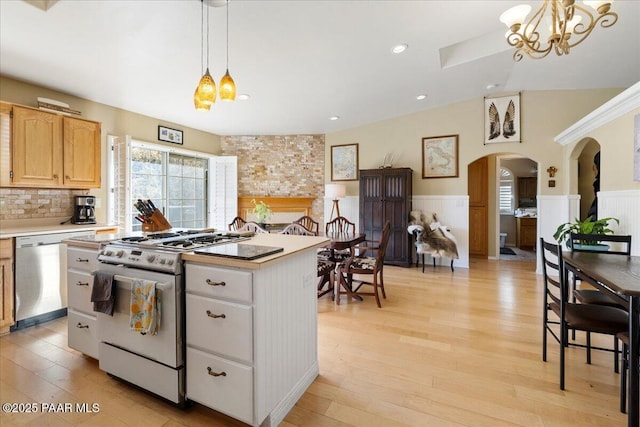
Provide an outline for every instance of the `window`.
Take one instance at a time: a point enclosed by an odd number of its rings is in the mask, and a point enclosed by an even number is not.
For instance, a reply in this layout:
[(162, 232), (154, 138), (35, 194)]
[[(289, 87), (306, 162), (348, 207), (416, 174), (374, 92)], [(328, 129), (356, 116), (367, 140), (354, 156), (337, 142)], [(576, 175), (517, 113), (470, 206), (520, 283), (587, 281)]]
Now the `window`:
[[(173, 227), (190, 228), (206, 228), (208, 223), (207, 212), (207, 195), (208, 159), (161, 151), (145, 147), (133, 146), (131, 150), (131, 199), (132, 207), (138, 199), (151, 199), (155, 205), (164, 215)], [(135, 232), (141, 229), (141, 224), (135, 221), (132, 228)], [(134, 207), (131, 220), (139, 213)]]
[(501, 168), (500, 170), (499, 193), (499, 204), (500, 214), (511, 215), (514, 213), (514, 178), (513, 174), (509, 169)]
[[(168, 149), (160, 145), (140, 142), (114, 137), (111, 157), (112, 161), (110, 182), (113, 182), (112, 193), (114, 219), (125, 232), (141, 230), (141, 222), (135, 219), (139, 214), (134, 205), (140, 199), (150, 199), (174, 228), (214, 228), (224, 230), (237, 211), (237, 158), (232, 156), (219, 157), (187, 150)], [(211, 175), (213, 182), (208, 181)]]

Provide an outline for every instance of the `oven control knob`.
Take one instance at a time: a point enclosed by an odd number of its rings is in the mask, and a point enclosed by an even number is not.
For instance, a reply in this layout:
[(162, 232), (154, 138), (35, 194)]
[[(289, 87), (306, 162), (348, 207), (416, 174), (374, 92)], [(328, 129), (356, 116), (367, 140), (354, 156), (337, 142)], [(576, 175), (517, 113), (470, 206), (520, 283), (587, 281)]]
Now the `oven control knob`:
[(171, 266), (172, 264), (173, 266), (173, 260), (169, 259), (168, 261), (167, 259), (167, 265)]
[(160, 259), (159, 262), (161, 264), (165, 264), (166, 262), (166, 260), (164, 259)]
[(147, 256), (147, 260), (150, 264), (151, 263), (155, 260), (156, 256), (154, 255), (149, 255)]
[(124, 251), (122, 250), (118, 250), (116, 253), (116, 257), (120, 258), (124, 255)]
[(113, 254), (113, 252), (111, 251), (106, 251), (105, 255), (108, 256), (112, 256)]

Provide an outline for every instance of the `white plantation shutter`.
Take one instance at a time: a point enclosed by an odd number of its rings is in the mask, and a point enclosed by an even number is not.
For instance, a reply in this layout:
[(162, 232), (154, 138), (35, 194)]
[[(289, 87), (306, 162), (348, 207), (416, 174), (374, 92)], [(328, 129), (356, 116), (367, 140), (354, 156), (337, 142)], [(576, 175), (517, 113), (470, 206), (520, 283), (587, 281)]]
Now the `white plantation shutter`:
[(122, 232), (132, 232), (132, 225), (127, 214), (131, 212), (130, 181), (130, 156), (131, 140), (128, 134), (125, 138), (119, 137), (114, 137), (112, 141), (112, 163), (111, 167), (112, 175), (111, 199), (113, 204), (113, 217), (112, 221), (116, 223)]
[(209, 217), (211, 226), (218, 230), (226, 231), (229, 223), (237, 216), (237, 201), (238, 197), (237, 186), (237, 157), (233, 156), (222, 156), (211, 159), (210, 168), (211, 173), (210, 178)]
[(511, 171), (505, 168), (500, 168), (499, 202), (500, 214), (510, 215), (514, 213), (514, 177)]

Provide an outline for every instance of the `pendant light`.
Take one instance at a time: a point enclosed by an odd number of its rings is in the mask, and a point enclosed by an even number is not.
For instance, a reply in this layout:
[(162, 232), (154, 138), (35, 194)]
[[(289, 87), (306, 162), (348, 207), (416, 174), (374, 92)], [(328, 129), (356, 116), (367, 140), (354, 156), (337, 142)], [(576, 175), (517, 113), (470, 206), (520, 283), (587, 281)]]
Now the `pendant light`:
[[(206, 34), (206, 50), (207, 66), (205, 72), (201, 78), (194, 94), (194, 104), (197, 110), (202, 111), (209, 111), (211, 106), (216, 100), (216, 88), (215, 83), (209, 72), (209, 11), (207, 7), (207, 14), (206, 25), (207, 29)], [(201, 1), (201, 36), (205, 35), (204, 34), (202, 22), (204, 19), (204, 0)], [(201, 70), (203, 67), (203, 59), (204, 55), (201, 55), (202, 60), (201, 65)]]
[(233, 79), (230, 75), (228, 70), (228, 66), (229, 37), (229, 0), (226, 0), (226, 8), (227, 6), (226, 15), (227, 26), (226, 29), (226, 58), (227, 66), (225, 75), (221, 78), (219, 92), (220, 90), (220, 99), (224, 101), (234, 101), (236, 96), (236, 87)]

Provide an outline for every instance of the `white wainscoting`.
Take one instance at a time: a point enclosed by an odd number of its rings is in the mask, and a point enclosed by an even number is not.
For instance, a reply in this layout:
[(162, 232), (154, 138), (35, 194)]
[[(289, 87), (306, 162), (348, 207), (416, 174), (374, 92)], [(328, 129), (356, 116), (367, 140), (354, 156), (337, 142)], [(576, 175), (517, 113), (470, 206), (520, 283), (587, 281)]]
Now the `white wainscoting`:
[(598, 193), (598, 218), (614, 217), (620, 219), (620, 224), (618, 227), (615, 223), (611, 224), (615, 234), (632, 235), (632, 240), (631, 253), (636, 256), (640, 256), (640, 190), (628, 190), (624, 191), (602, 191)]
[[(454, 261), (454, 267), (469, 268), (469, 244), (468, 195), (438, 195), (418, 196), (414, 195), (412, 199), (412, 210), (421, 210), (424, 212), (437, 212), (440, 223), (450, 227), (452, 233), (456, 238), (458, 245), (458, 249), (459, 259)], [(339, 203), (341, 216), (345, 217), (351, 221), (356, 223), (356, 229), (359, 229), (359, 196), (349, 196), (341, 199)], [(325, 223), (330, 217), (333, 201), (325, 197), (324, 210)], [(449, 260), (442, 260), (436, 261), (449, 266)]]

